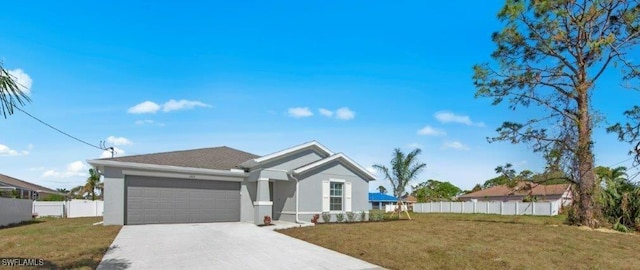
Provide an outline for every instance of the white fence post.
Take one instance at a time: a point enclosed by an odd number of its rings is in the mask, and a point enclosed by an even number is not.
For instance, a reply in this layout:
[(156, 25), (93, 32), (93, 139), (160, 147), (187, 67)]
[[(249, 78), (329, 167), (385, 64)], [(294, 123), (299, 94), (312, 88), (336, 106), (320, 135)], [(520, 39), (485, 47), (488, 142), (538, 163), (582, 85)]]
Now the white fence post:
[(519, 213), (519, 204), (516, 200), (515, 205), (515, 215), (518, 215)]
[(500, 204), (500, 214), (503, 215), (504, 213), (503, 209), (504, 207), (504, 202), (501, 201)]
[(535, 202), (531, 202), (531, 214), (534, 215), (535, 215)]
[(473, 201), (473, 213), (476, 213), (477, 207), (477, 201)]
[(440, 211), (438, 212), (442, 213), (443, 209), (443, 203), (441, 200), (440, 205)]

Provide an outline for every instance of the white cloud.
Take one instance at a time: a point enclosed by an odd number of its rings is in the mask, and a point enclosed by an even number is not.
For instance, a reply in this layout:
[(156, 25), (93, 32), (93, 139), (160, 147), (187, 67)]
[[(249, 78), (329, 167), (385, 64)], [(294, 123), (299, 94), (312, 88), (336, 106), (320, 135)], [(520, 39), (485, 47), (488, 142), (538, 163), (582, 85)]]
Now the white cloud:
[(157, 122), (153, 120), (147, 119), (143, 120), (139, 120), (135, 121), (135, 124), (140, 126), (147, 125), (154, 125), (162, 127), (166, 125), (163, 123)]
[(176, 100), (172, 99), (168, 101), (163, 105), (163, 110), (164, 112), (168, 112), (180, 110), (185, 110), (192, 109), (198, 107), (202, 107), (206, 108), (208, 107), (212, 107), (212, 106), (199, 101), (195, 101), (187, 100), (183, 99), (178, 101)]
[(163, 112), (167, 112), (192, 109), (198, 107), (212, 107), (211, 105), (198, 101), (186, 100), (184, 99), (180, 100), (170, 99), (169, 101), (165, 102), (162, 106), (154, 102), (150, 101), (146, 101), (136, 105), (128, 109), (128, 113), (134, 114), (138, 114), (155, 113), (162, 109)]
[(114, 145), (118, 146), (119, 145), (131, 145), (132, 143), (130, 140), (124, 137), (120, 137), (110, 136), (107, 138), (107, 142)]
[(470, 148), (462, 143), (458, 141), (449, 141), (443, 143), (443, 148), (446, 149), (465, 150), (470, 150)]
[(308, 107), (293, 107), (295, 108), (290, 108), (288, 109), (288, 113), (291, 117), (298, 118), (308, 117), (313, 116), (313, 114), (309, 109)]
[(334, 113), (333, 111), (323, 108), (320, 108), (319, 111), (321, 115), (328, 117), (332, 117)]
[(347, 107), (343, 107), (336, 110), (336, 118), (342, 120), (350, 120), (354, 118), (355, 116), (355, 112), (354, 112)]
[(451, 112), (447, 111), (441, 111), (436, 113), (435, 112), (434, 116), (439, 122), (444, 123), (459, 123), (471, 126), (476, 126), (483, 127), (486, 125), (482, 122), (473, 122), (469, 116), (465, 115), (457, 115)]
[(128, 109), (128, 113), (135, 114), (156, 113), (161, 108), (160, 105), (150, 101), (146, 101), (132, 107)]
[[(117, 157), (125, 155), (126, 151), (122, 149), (117, 147), (114, 147), (113, 151), (113, 157)], [(111, 151), (107, 150), (106, 150), (104, 151), (103, 151), (100, 157), (101, 158), (111, 158), (112, 156), (112, 155)]]
[(21, 69), (15, 69), (11, 70), (7, 70), (8, 74), (12, 77), (18, 86), (19, 89), (24, 93), (28, 95), (30, 95), (31, 92), (32, 80), (28, 74), (26, 73)]
[(6, 145), (0, 144), (0, 156), (13, 156), (28, 155), (30, 150), (31, 150), (32, 146), (31, 147), (30, 149), (28, 146), (29, 151), (27, 150), (17, 151), (19, 150), (12, 149)]
[(432, 127), (427, 125), (423, 128), (417, 131), (418, 136), (419, 135), (432, 136), (442, 136), (446, 135), (446, 132), (443, 130), (435, 128)]
[(69, 163), (64, 171), (60, 171), (51, 169), (44, 172), (42, 175), (43, 178), (66, 178), (83, 176), (87, 176), (88, 174), (87, 172), (89, 168), (86, 164), (81, 161), (74, 161), (76, 162)]

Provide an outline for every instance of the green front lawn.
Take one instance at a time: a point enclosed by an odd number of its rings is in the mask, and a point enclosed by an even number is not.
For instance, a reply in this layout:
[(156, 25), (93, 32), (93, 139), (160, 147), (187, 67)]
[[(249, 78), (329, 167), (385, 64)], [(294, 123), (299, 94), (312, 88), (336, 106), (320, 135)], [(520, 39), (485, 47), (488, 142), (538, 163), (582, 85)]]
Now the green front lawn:
[(0, 229), (0, 257), (9, 258), (43, 259), (50, 268), (67, 269), (95, 269), (110, 245), (120, 230), (121, 226), (114, 226), (92, 225), (94, 223), (101, 221), (103, 217), (93, 217), (91, 218), (74, 218), (68, 219), (46, 218), (38, 219), (32, 223)]
[(564, 217), (505, 216), (472, 214), (412, 214), (413, 221), (408, 220), (346, 224), (321, 224), (317, 226), (285, 230), (279, 232), (391, 269), (640, 269), (640, 260), (637, 255), (640, 245), (640, 235), (597, 231), (562, 224)]

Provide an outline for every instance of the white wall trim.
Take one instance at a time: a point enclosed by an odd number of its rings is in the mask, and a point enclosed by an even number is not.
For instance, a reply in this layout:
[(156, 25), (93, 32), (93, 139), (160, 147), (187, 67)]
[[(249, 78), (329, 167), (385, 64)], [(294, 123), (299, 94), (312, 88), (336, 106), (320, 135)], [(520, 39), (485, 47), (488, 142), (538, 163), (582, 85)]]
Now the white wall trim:
[(224, 176), (217, 176), (194, 174), (177, 173), (159, 172), (148, 171), (128, 170), (124, 170), (121, 172), (125, 175), (145, 176), (167, 178), (179, 178), (183, 179), (204, 180), (226, 181), (239, 182), (243, 182), (244, 178)]
[(311, 142), (306, 143), (286, 149), (258, 158), (254, 159), (255, 161), (259, 163), (272, 159), (292, 153), (309, 147), (315, 146), (322, 150), (325, 154), (329, 156), (333, 154), (331, 151), (319, 143), (315, 141), (311, 141)]
[(269, 181), (269, 178), (259, 177), (261, 178), (256, 179), (259, 181)]
[(271, 201), (254, 201), (253, 204), (255, 206), (272, 206), (273, 204), (273, 202)]
[(331, 182), (344, 183), (347, 182), (343, 179), (340, 179), (330, 178), (329, 181)]
[(361, 173), (368, 180), (372, 181), (377, 180), (375, 176), (360, 165), (342, 153), (338, 153), (314, 162), (299, 168), (295, 169), (293, 172), (296, 174), (301, 174), (307, 171), (323, 165), (333, 161), (338, 160), (343, 162), (342, 164), (350, 167)]
[(166, 172), (177, 173), (194, 174), (211, 175), (234, 176), (239, 177), (247, 177), (248, 173), (238, 171), (226, 170), (205, 169), (201, 168), (195, 168), (175, 166), (164, 165), (148, 164), (137, 163), (131, 162), (126, 162), (107, 160), (88, 160), (86, 162), (95, 167), (100, 166), (105, 166), (117, 168), (145, 170)]

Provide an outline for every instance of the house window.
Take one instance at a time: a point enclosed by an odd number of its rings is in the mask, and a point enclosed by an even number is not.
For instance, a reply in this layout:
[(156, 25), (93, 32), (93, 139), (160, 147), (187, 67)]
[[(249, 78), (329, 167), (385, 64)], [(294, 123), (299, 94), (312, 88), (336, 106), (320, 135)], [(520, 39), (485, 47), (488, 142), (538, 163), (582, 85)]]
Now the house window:
[(330, 210), (333, 211), (342, 211), (343, 209), (343, 183), (335, 182), (331, 182), (330, 185)]

